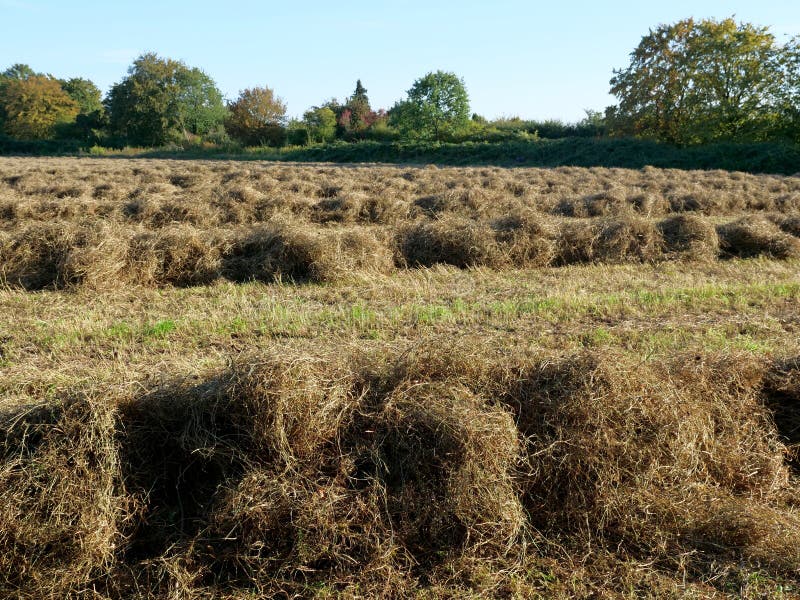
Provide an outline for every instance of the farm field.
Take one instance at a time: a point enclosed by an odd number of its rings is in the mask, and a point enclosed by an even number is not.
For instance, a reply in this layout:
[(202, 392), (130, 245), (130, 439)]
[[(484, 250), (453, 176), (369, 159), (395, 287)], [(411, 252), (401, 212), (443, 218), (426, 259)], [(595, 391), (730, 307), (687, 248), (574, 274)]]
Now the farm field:
[(0, 597), (25, 598), (407, 598), (800, 598), (800, 177), (659, 169), (340, 166), (142, 159), (0, 158)]

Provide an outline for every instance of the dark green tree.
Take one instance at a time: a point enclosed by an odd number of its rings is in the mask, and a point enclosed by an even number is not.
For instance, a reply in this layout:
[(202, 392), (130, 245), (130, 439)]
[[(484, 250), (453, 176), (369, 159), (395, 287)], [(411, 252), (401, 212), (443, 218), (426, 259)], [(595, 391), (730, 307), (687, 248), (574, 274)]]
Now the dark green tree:
[(800, 36), (796, 36), (786, 44), (780, 58), (783, 75), (779, 99), (779, 114), (778, 127), (780, 135), (800, 144)]
[(101, 92), (91, 80), (83, 78), (73, 78), (61, 82), (61, 86), (70, 97), (75, 101), (79, 108), (79, 113), (76, 118), (75, 123), (67, 127), (63, 128), (61, 132), (63, 136), (84, 141), (88, 144), (97, 144), (109, 122), (106, 113), (101, 96)]
[(212, 130), (223, 122), (226, 112), (222, 97), (213, 80), (200, 69), (188, 67), (182, 62), (160, 57), (153, 53), (147, 53), (136, 59), (123, 80), (112, 87), (104, 104), (109, 114), (111, 130), (136, 145), (157, 146), (180, 138), (189, 139), (191, 135), (202, 135)]
[(407, 99), (396, 103), (390, 112), (390, 121), (403, 135), (408, 136), (440, 140), (465, 130), (469, 123), (470, 112), (468, 95), (463, 80), (451, 72), (436, 71), (416, 80), (407, 93)]
[(97, 111), (102, 111), (103, 107), (101, 91), (91, 80), (83, 78), (72, 78), (68, 80), (61, 81), (61, 85), (64, 90), (78, 105), (80, 110), (80, 114), (87, 115)]
[(366, 130), (371, 125), (374, 120), (374, 114), (371, 108), (367, 92), (360, 79), (356, 82), (356, 87), (353, 94), (348, 100), (345, 106), (350, 111), (349, 116), (349, 129), (358, 132)]
[(36, 76), (43, 76), (44, 74), (36, 72), (28, 64), (17, 63), (6, 69), (0, 76), (0, 80), (24, 80)]

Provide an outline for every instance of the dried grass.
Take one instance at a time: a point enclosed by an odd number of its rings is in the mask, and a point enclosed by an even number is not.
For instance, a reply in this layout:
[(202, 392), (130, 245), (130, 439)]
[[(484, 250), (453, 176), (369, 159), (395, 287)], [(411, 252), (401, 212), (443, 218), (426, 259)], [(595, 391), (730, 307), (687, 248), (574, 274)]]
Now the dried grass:
[(221, 252), (218, 246), (207, 232), (201, 232), (189, 226), (180, 225), (153, 232), (141, 232), (131, 237), (127, 253), (127, 261), (130, 270), (128, 274), (131, 279), (145, 285), (171, 285), (182, 286), (207, 284), (219, 277), (221, 269)]
[[(243, 356), (227, 371), (200, 384), (177, 380), (136, 397), (87, 395), (8, 412), (0, 423), (2, 447), (0, 522), (0, 592), (28, 597), (64, 597), (91, 588), (108, 597), (179, 595), (185, 597), (247, 593), (265, 596), (303, 594), (321, 584), (338, 593), (406, 595), (428, 589), (445, 595), (482, 587), (490, 596), (517, 587), (529, 594), (542, 583), (536, 574), (548, 560), (573, 561), (566, 579), (609, 577), (622, 557), (650, 567), (652, 590), (672, 579), (714, 577), (718, 569), (746, 564), (774, 577), (793, 577), (800, 566), (800, 520), (793, 508), (799, 497), (782, 427), (796, 421), (796, 361), (772, 364), (745, 356), (682, 356), (656, 363), (643, 363), (617, 352), (509, 356), (477, 345), (457, 354), (430, 345), (405, 354), (287, 353), (283, 347), (263, 357)], [(603, 579), (601, 590), (620, 589), (617, 582)], [(792, 420), (775, 408), (777, 400), (792, 411)]]
[(703, 218), (695, 215), (677, 215), (658, 222), (657, 227), (664, 239), (666, 249), (668, 253), (672, 253), (679, 257), (694, 260), (710, 260), (716, 258), (719, 253), (719, 238), (715, 227)]
[(491, 223), (497, 241), (505, 254), (507, 263), (514, 266), (543, 267), (550, 265), (554, 259), (556, 251), (555, 244), (557, 233), (555, 226), (549, 222), (539, 214), (531, 210), (518, 210), (495, 220)]
[[(460, 267), (529, 268), (590, 262), (650, 262), (658, 260), (710, 260), (716, 255), (716, 241), (721, 235), (723, 256), (767, 256), (788, 259), (798, 256), (796, 207), (800, 186), (796, 178), (651, 169), (553, 169), (340, 167), (156, 161), (75, 161), (56, 159), (41, 162), (6, 159), (0, 162), (0, 272), (7, 283), (31, 289), (77, 286), (106, 287), (133, 282), (154, 286), (204, 284), (224, 276), (233, 279), (328, 281), (360, 270), (387, 272), (391, 253), (398, 266), (454, 265)], [(702, 217), (744, 212), (752, 214), (718, 228), (719, 235), (711, 232)], [(653, 221), (671, 210), (686, 214)]]
[(746, 257), (767, 256), (780, 259), (800, 258), (800, 240), (784, 232), (777, 226), (765, 217), (752, 215), (742, 218), (717, 228), (721, 249), (730, 256)]
[(238, 238), (224, 257), (223, 273), (230, 279), (237, 281), (255, 280), (270, 281), (284, 279), (298, 281), (328, 281), (355, 271), (386, 272), (392, 268), (392, 257), (386, 245), (379, 242), (369, 230), (355, 229), (316, 229), (284, 221), (276, 221)]
[(472, 220), (454, 216), (432, 221), (419, 221), (400, 230), (397, 235), (400, 263), (413, 267), (421, 266), (428, 267), (438, 264), (447, 264), (462, 268), (480, 266), (490, 266), (499, 264), (502, 260), (501, 253), (490, 229)]
[(3, 464), (0, 468), (0, 592), (6, 597), (45, 598), (66, 597), (83, 589), (87, 582), (104, 578), (113, 566), (119, 549), (126, 541), (122, 530), (135, 512), (135, 503), (124, 494), (116, 438), (115, 406), (101, 397), (78, 396), (60, 402), (23, 408), (0, 416)]
[(601, 220), (597, 222), (567, 222), (562, 225), (557, 242), (557, 253), (556, 264), (562, 265), (591, 262), (613, 263), (634, 262), (651, 262), (661, 258), (663, 250), (663, 238), (653, 222), (633, 216)]

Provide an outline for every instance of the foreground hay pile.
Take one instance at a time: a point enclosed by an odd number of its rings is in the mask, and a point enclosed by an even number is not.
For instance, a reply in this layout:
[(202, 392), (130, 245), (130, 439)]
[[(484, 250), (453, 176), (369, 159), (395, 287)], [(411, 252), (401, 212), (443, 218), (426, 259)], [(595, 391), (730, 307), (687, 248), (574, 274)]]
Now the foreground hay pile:
[(136, 160), (4, 159), (0, 159), (0, 282), (26, 289), (101, 287), (134, 283), (156, 287), (202, 285), (218, 280), (304, 281), (331, 282), (357, 271), (370, 273), (446, 264), (459, 267), (532, 268), (589, 263), (657, 263), (674, 260), (705, 261), (743, 257), (799, 258), (800, 179), (793, 177), (648, 169), (643, 170), (558, 168), (552, 169), (345, 167)]
[(645, 363), (615, 352), (529, 353), (510, 356), (495, 348), (474, 346), (447, 353), (424, 344), (405, 351), (299, 354), (278, 347), (258, 356), (240, 356), (229, 369), (204, 382), (169, 381), (159, 386), (82, 389), (5, 411), (0, 422), (0, 596), (35, 598), (89, 594), (93, 597), (383, 597), (532, 597), (611, 597), (722, 596), (738, 572), (753, 569), (788, 585), (800, 578), (800, 523), (797, 460), (800, 366), (796, 360), (766, 361), (747, 356), (691, 355)]

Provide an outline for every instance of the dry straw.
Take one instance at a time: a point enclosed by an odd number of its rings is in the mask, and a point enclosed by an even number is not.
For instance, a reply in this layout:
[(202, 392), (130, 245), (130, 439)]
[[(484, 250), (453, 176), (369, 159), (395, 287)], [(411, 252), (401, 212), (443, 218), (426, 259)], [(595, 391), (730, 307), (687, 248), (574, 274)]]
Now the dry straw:
[(132, 283), (151, 286), (202, 285), (223, 277), (237, 281), (258, 280), (331, 281), (361, 271), (368, 273), (445, 264), (461, 267), (529, 268), (580, 263), (648, 262), (762, 256), (786, 260), (799, 257), (797, 215), (800, 184), (797, 178), (714, 172), (568, 168), (552, 169), (343, 167), (154, 161), (79, 161), (60, 159), (36, 161), (0, 160), (0, 275), (6, 283), (32, 289), (84, 286), (99, 288)]
[(108, 390), (73, 395), (4, 413), (0, 422), (3, 461), (0, 467), (0, 592), (17, 598), (67, 597), (91, 588), (102, 597), (301, 596), (321, 587), (344, 593), (401, 597), (426, 592), (446, 596), (473, 589), (494, 597), (512, 589), (528, 594), (545, 592), (542, 572), (561, 580), (560, 596), (583, 595), (590, 589), (618, 595), (632, 581), (656, 591), (671, 582), (712, 581), (744, 565), (772, 578), (795, 578), (800, 567), (797, 465), (788, 449), (797, 444), (797, 360), (770, 362), (746, 356), (682, 355), (666, 361), (643, 363), (618, 352), (508, 355), (488, 347), (467, 344), (461, 352), (444, 352), (440, 345), (423, 345), (405, 353), (305, 354), (277, 347), (263, 356), (241, 356), (231, 368), (204, 382), (173, 381), (137, 395)]

